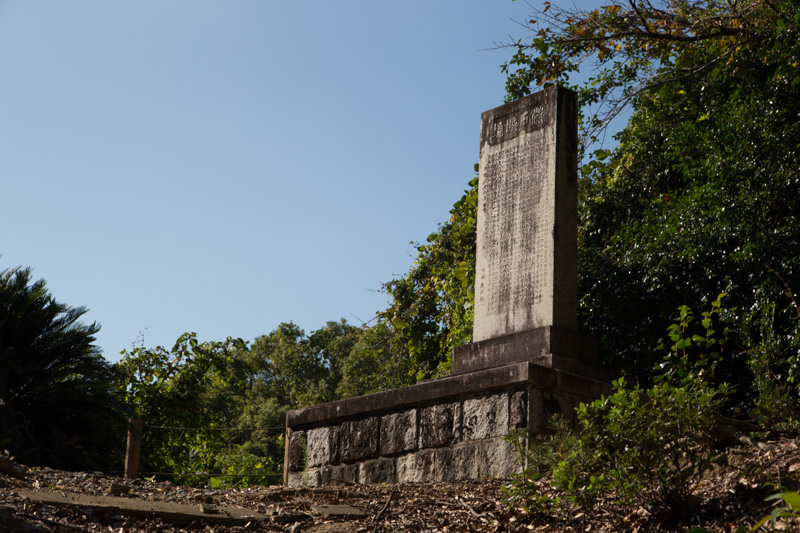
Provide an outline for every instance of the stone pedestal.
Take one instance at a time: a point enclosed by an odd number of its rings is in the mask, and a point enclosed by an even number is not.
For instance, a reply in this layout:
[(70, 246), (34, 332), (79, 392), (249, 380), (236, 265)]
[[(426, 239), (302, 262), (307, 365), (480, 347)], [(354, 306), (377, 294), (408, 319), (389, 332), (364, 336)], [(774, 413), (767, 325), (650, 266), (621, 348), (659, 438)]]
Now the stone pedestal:
[(612, 376), (597, 368), (597, 340), (569, 331), (564, 331), (552, 326), (545, 326), (469, 344), (454, 348), (452, 360), (453, 374), (460, 374), (525, 361), (579, 375), (587, 376), (607, 381)]

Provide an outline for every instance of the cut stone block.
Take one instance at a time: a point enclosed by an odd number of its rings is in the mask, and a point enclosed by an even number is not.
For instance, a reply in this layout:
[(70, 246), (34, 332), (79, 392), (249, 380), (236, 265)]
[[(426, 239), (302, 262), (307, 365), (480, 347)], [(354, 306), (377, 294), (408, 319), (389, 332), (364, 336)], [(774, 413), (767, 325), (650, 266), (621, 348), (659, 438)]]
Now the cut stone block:
[(396, 459), (397, 483), (418, 483), (429, 482), (434, 479), (434, 450), (423, 450), (418, 452), (405, 455)]
[(559, 87), (554, 86), (483, 113), (481, 119), (481, 143), (477, 227), (475, 301), (473, 337), (476, 342), (544, 326), (554, 326), (573, 331), (577, 328), (577, 102), (575, 93)]
[(310, 506), (312, 513), (325, 517), (350, 518), (354, 518), (356, 519), (366, 517), (367, 515), (364, 511), (355, 507), (348, 505), (330, 505), (312, 504)]
[(339, 462), (339, 452), (338, 427), (333, 426), (312, 429), (307, 431), (307, 458), (309, 467), (315, 467), (328, 464), (334, 464)]
[(462, 479), (479, 479), (490, 477), (490, 467), (487, 462), (485, 451), (480, 441), (463, 442), (450, 447), (435, 450), (435, 463), (434, 468), (436, 480), (442, 482), (456, 481)]
[(410, 409), (410, 410), (381, 417), (380, 422), (381, 433), (380, 440), (380, 454), (384, 456), (389, 456), (416, 450), (418, 442), (417, 427), (417, 409)]
[(465, 441), (481, 439), (507, 435), (509, 428), (508, 411), (509, 413), (508, 393), (502, 392), (485, 395), (475, 398), (466, 399), (463, 404), (463, 432)]
[(395, 460), (390, 458), (380, 458), (378, 459), (360, 463), (359, 468), (359, 477), (360, 483), (365, 484), (393, 483), (396, 481), (395, 466)]
[(304, 464), (305, 460), (304, 456), (307, 444), (305, 431), (292, 431), (290, 434), (290, 441), (288, 444), (288, 467), (289, 471), (296, 472), (301, 471), (306, 465)]
[(321, 468), (321, 475), (323, 485), (334, 484), (357, 484), (359, 481), (358, 477), (359, 473), (359, 464), (353, 464), (351, 465), (344, 465), (326, 466)]
[(522, 472), (522, 464), (514, 444), (508, 442), (504, 439), (493, 439), (482, 441), (485, 456), (488, 465), (491, 465), (490, 477), (508, 478), (513, 474)]
[(531, 424), (530, 431), (535, 434), (544, 433), (549, 431), (550, 420), (555, 416), (564, 416), (564, 409), (562, 405), (564, 397), (560, 398), (548, 391), (534, 390), (530, 404), (531, 413), (530, 424)]
[(521, 390), (513, 393), (510, 398), (509, 427), (510, 430), (527, 428), (528, 422), (528, 390)]
[(309, 468), (300, 472), (287, 472), (287, 485), (294, 487), (313, 487), (322, 485), (323, 483), (322, 468)]
[(420, 448), (433, 448), (445, 446), (459, 440), (461, 436), (461, 406), (458, 401), (430, 406), (420, 409)]
[(565, 330), (551, 326), (544, 326), (454, 347), (452, 363), (454, 375), (500, 366), (519, 361), (529, 361), (544, 366), (585, 376), (596, 377), (598, 341), (573, 331)]
[[(72, 492), (43, 490), (17, 490), (20, 497), (35, 503), (50, 506), (69, 506), (87, 515), (93, 512), (96, 517), (118, 515), (138, 517), (146, 519), (159, 519), (183, 525), (190, 524), (194, 526), (204, 523), (206, 529), (215, 530), (214, 525), (228, 526), (235, 530), (248, 526), (260, 529), (259, 523), (269, 524), (271, 516), (254, 510), (223, 505), (218, 507), (214, 506), (192, 505), (184, 503), (146, 500), (142, 498), (133, 498), (80, 494)], [(67, 531), (83, 529), (73, 526), (58, 526), (54, 528), (29, 526), (22, 529), (18, 527), (8, 528), (8, 521), (3, 519), (2, 531), (47, 531), (58, 530)], [(170, 527), (148, 526), (146, 530), (176, 530)]]
[(379, 420), (378, 417), (370, 417), (365, 419), (345, 422), (341, 424), (341, 431), (346, 437), (341, 440), (341, 460), (345, 463), (350, 463), (373, 458), (378, 455), (378, 445), (379, 441), (378, 424)]

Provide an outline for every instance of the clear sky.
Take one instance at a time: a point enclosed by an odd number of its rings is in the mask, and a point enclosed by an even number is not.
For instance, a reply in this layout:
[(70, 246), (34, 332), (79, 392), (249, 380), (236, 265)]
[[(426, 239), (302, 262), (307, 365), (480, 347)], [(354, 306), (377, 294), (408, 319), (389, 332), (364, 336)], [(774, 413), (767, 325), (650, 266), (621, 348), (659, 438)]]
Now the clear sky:
[(515, 21), (527, 20), (529, 7), (510, 0), (357, 0), (171, 0), (35, 2), (28, 0), (0, 0), (0, 229), (0, 269), (30, 265), (60, 302), (90, 308), (83, 321), (102, 324), (97, 343), (112, 361), (142, 333), (145, 346), (171, 346), (181, 333), (194, 330), (202, 340), (222, 340), (229, 335), (250, 341), (289, 320), (310, 332), (339, 317), (359, 325), (387, 305), (380, 284), (408, 271), (415, 251), (409, 241), (422, 241), (442, 223), (472, 177), (478, 157), (480, 113), (503, 103), (505, 77), (498, 67), (510, 57), (510, 50), (486, 50), (526, 34)]

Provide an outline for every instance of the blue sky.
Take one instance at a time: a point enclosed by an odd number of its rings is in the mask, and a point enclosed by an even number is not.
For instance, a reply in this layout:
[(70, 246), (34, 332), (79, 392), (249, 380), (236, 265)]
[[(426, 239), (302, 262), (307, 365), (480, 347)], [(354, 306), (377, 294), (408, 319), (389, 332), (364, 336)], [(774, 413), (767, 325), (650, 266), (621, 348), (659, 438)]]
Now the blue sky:
[(407, 271), (413, 260), (411, 241), (422, 241), (443, 221), (471, 178), (478, 158), (480, 113), (503, 102), (505, 78), (498, 67), (511, 56), (508, 50), (486, 50), (525, 33), (516, 22), (528, 18), (527, 4), (508, 0), (459, 1), (451, 0), (364, 1), (174, 0), (35, 2), (28, 0), (0, 0), (0, 163), (2, 170), (0, 269), (30, 265), (59, 301), (91, 309), (83, 319), (103, 325), (97, 341), (107, 359), (114, 360), (142, 334), (145, 346), (170, 346), (181, 333), (194, 330), (202, 340), (221, 340), (230, 335), (250, 341), (291, 320), (309, 332), (341, 317), (358, 325), (387, 305), (380, 284)]

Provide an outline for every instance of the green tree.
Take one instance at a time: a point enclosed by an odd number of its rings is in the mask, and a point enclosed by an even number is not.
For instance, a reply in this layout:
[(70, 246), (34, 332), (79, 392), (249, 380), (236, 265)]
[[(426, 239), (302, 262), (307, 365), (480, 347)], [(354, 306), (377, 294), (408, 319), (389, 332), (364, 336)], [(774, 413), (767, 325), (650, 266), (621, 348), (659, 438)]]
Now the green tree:
[(283, 323), (271, 333), (257, 338), (251, 347), (239, 339), (228, 338), (225, 342), (199, 342), (195, 333), (186, 333), (179, 338), (172, 349), (137, 347), (130, 352), (124, 352), (118, 367), (121, 377), (119, 384), (129, 403), (147, 425), (142, 444), (142, 470), (167, 473), (177, 481), (191, 485), (208, 483), (212, 476), (219, 483), (242, 485), (256, 482), (273, 483), (282, 466), (283, 452), (282, 430), (287, 410), (339, 399), (336, 390), (342, 376), (342, 367), (361, 334), (361, 330), (342, 321), (327, 324), (309, 335), (292, 323)]
[[(605, 6), (595, 9), (563, 8), (546, 0), (527, 25), (533, 37), (519, 40), (511, 46), (515, 51), (514, 57), (501, 68), (508, 75), (506, 86), (508, 101), (529, 94), (535, 88), (556, 83), (576, 91), (582, 109), (584, 141), (595, 142), (610, 121), (630, 105), (635, 105), (638, 98), (671, 83), (688, 83), (696, 93), (716, 82), (718, 74), (744, 55), (754, 54), (762, 58), (775, 57), (773, 47), (785, 48), (796, 40), (796, 8), (790, 0), (775, 1), (679, 0), (611, 0)], [(783, 72), (791, 71), (791, 62), (783, 66)], [(580, 74), (592, 73), (582, 82)]]
[(338, 322), (328, 321), (325, 327), (306, 335), (304, 331), (293, 323), (282, 323), (274, 331), (255, 340), (248, 356), (248, 361), (254, 369), (253, 393), (264, 398), (275, 398), (279, 404), (288, 409), (304, 407), (337, 399), (336, 389), (342, 376), (342, 365), (360, 336), (360, 329), (350, 325), (343, 319)]
[(76, 469), (107, 469), (112, 466), (120, 466), (124, 436), (124, 409), (115, 392), (113, 369), (101, 356), (94, 337), (101, 327), (95, 323), (85, 325), (78, 320), (88, 311), (82, 307), (73, 308), (56, 301), (47, 289), (45, 280), (33, 281), (30, 268), (17, 268), (0, 272), (0, 450), (7, 450), (24, 464)]
[(123, 357), (117, 365), (120, 376), (119, 387), (134, 412), (149, 426), (165, 426), (175, 428), (201, 428), (203, 431), (190, 430), (148, 429), (144, 432), (142, 446), (142, 470), (188, 475), (176, 480), (189, 483), (200, 482), (208, 478), (192, 478), (189, 473), (214, 471), (217, 456), (234, 442), (230, 433), (214, 430), (235, 427), (247, 391), (250, 369), (244, 361), (248, 346), (240, 339), (229, 338), (223, 342), (199, 342), (195, 333), (184, 333), (170, 351), (160, 346), (152, 349), (140, 345), (130, 352), (122, 351)]
[(342, 365), (342, 377), (337, 387), (337, 395), (342, 398), (352, 397), (413, 384), (416, 380), (409, 356), (405, 341), (386, 321), (379, 321), (376, 325), (364, 330)]

